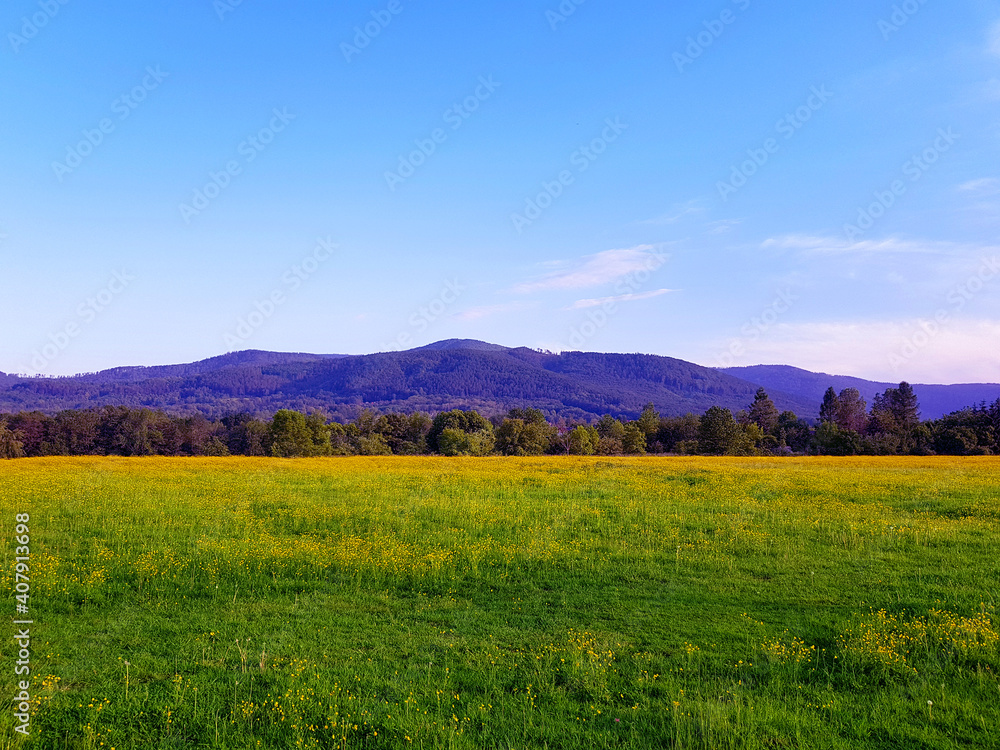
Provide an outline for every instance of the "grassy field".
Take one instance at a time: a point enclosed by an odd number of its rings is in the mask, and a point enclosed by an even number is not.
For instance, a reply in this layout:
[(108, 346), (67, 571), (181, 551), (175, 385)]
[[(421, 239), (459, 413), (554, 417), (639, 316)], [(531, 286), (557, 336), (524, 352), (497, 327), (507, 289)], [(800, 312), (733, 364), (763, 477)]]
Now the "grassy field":
[(1000, 693), (997, 609), (1000, 580), (1000, 459), (520, 459), (370, 458), (289, 460), (80, 458), (0, 461), (4, 608), (15, 620), (15, 515), (30, 513), (31, 735), (27, 741), (14, 731), (15, 625), (0, 644), (0, 748), (588, 748), (967, 748), (1000, 746)]

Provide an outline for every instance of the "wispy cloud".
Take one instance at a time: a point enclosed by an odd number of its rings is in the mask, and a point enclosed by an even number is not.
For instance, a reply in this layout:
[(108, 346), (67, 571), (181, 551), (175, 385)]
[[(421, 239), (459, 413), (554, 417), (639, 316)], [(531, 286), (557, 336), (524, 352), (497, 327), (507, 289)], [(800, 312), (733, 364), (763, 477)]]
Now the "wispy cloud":
[(898, 254), (939, 254), (952, 252), (954, 247), (953, 243), (929, 242), (919, 242), (890, 237), (877, 240), (867, 240), (856, 242), (847, 241), (843, 238), (822, 236), (791, 234), (768, 239), (761, 243), (762, 248), (772, 248), (798, 250), (815, 255), (846, 254), (873, 255)]
[(709, 223), (707, 231), (710, 234), (722, 234), (727, 233), (742, 223), (743, 219), (727, 219)]
[(703, 212), (705, 208), (702, 201), (697, 199), (674, 205), (669, 211), (659, 216), (640, 222), (641, 224), (652, 225), (671, 225), (676, 223), (687, 216)]
[(534, 292), (577, 289), (595, 287), (615, 282), (633, 273), (650, 270), (659, 267), (664, 262), (665, 256), (652, 245), (641, 245), (630, 248), (609, 250), (585, 257), (577, 261), (560, 264), (557, 269), (535, 280), (519, 284), (513, 287), (512, 292), (519, 294), (529, 294)]
[(969, 192), (981, 195), (991, 195), (1000, 192), (1000, 179), (994, 178), (982, 178), (969, 181), (958, 186), (958, 190), (964, 192)]
[(536, 303), (516, 301), (518, 302), (503, 303), (492, 305), (479, 306), (466, 309), (451, 316), (453, 319), (465, 321), (472, 321), (503, 314), (519, 312), (535, 308), (539, 305)]
[(811, 235), (795, 234), (789, 234), (776, 237), (768, 238), (761, 243), (761, 247), (766, 248), (791, 249), (813, 249), (833, 245), (842, 246), (847, 244), (842, 240), (834, 238)]
[(607, 304), (637, 301), (658, 297), (670, 293), (680, 291), (672, 289), (660, 289), (654, 291), (639, 293), (633, 293), (597, 298), (579, 300), (569, 306), (561, 309), (566, 310), (572, 310), (585, 309), (602, 306)]
[(996, 21), (990, 28), (988, 34), (988, 51), (993, 55), (1000, 57), (1000, 21)]

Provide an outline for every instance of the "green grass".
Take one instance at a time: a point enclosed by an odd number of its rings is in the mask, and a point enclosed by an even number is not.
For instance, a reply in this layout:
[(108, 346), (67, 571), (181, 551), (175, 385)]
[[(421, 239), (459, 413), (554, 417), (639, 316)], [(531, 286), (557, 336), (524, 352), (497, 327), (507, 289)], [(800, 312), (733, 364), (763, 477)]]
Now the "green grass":
[[(31, 513), (32, 721), (27, 742), (14, 731), (13, 710), (0, 713), (0, 748), (523, 748), (960, 748), (1000, 746), (1000, 663), (996, 609), (1000, 568), (1000, 461), (993, 459), (519, 459), (369, 458), (292, 460), (80, 458), (0, 462), (4, 602), (14, 620), (15, 513)], [(0, 701), (14, 705), (16, 645), (6, 636), (0, 647)]]

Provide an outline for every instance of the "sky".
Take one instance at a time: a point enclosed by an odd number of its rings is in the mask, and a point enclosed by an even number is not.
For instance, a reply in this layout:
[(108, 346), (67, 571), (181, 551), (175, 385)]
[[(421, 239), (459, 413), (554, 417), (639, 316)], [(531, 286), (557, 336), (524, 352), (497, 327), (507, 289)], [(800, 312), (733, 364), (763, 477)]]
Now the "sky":
[(719, 0), (659, 4), (632, 0), (508, 0), (504, 2), (188, 0), (165, 4), (99, 0), (6, 0), (0, 14), (0, 371), (62, 376), (119, 366), (182, 363), (245, 349), (354, 354), (405, 349), (452, 337), (478, 339), (513, 347), (660, 354), (714, 367), (773, 363), (892, 382), (1000, 382), (1000, 3), (977, 0), (846, 0), (834, 4)]

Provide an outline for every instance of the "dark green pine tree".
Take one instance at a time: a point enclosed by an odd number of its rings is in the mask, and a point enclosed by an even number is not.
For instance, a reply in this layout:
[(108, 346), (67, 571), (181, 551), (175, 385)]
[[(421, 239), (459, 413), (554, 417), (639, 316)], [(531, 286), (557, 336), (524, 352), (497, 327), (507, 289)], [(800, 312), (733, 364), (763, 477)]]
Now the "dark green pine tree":
[(907, 382), (903, 381), (898, 387), (888, 392), (889, 398), (889, 408), (898, 426), (902, 429), (907, 430), (916, 427), (919, 423), (919, 406), (917, 398), (912, 388)]
[(821, 423), (836, 422), (839, 411), (839, 402), (836, 392), (832, 386), (827, 389), (824, 395), (823, 401), (819, 413), (819, 420)]
[(779, 413), (774, 404), (767, 394), (764, 388), (760, 387), (757, 391), (753, 402), (748, 408), (748, 417), (750, 421), (758, 425), (765, 435), (773, 434), (777, 426)]

